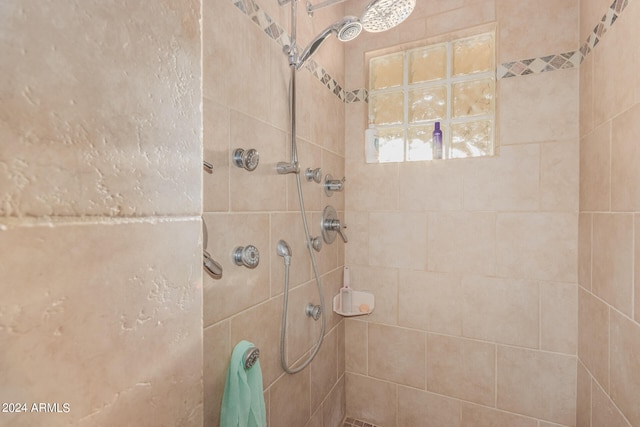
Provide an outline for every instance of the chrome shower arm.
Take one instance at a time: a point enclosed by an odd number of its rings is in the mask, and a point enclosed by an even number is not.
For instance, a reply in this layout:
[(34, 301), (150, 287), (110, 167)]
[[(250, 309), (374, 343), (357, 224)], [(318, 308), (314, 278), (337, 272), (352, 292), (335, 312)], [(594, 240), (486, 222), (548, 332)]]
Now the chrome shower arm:
[[(309, 1), (307, 1), (307, 13), (311, 16), (313, 15), (313, 11), (339, 3), (344, 2), (348, 0), (326, 0), (322, 2), (314, 5)], [(297, 0), (278, 0), (279, 6), (283, 6)]]
[(314, 5), (309, 1), (307, 1), (307, 13), (311, 16), (312, 16), (314, 11), (329, 6), (347, 1), (348, 0), (325, 0), (325, 1), (318, 3)]

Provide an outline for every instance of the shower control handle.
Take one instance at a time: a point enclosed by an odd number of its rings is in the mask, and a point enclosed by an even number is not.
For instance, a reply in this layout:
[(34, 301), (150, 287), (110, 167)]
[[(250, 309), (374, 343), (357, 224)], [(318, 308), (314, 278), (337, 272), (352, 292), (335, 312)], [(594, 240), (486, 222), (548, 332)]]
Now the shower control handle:
[(311, 168), (307, 168), (305, 172), (305, 176), (307, 180), (309, 182), (313, 180), (317, 183), (320, 183), (322, 179), (322, 172), (321, 168), (317, 168), (312, 170)]
[(256, 169), (258, 165), (259, 161), (259, 152), (255, 149), (250, 149), (246, 150), (239, 148), (234, 151), (233, 156), (233, 160), (235, 165), (248, 171), (252, 171)]
[(341, 237), (345, 243), (349, 242), (348, 241), (346, 234), (342, 231), (347, 228), (347, 224), (341, 224), (341, 222), (339, 219), (330, 220), (327, 224), (328, 229), (331, 230), (335, 231), (340, 234)]
[(238, 247), (234, 250), (233, 255), (233, 259), (236, 265), (243, 266), (252, 269), (258, 266), (260, 257), (258, 249), (252, 245), (248, 245), (245, 247)]
[(346, 180), (346, 177), (344, 177), (340, 180), (334, 180), (330, 174), (327, 174), (325, 178), (324, 185), (326, 195), (330, 197), (336, 191), (340, 192), (343, 190), (344, 184)]
[(337, 230), (343, 240), (344, 243), (348, 243), (348, 239), (346, 235), (343, 230), (344, 230), (348, 227), (346, 226), (348, 225), (344, 224), (342, 226), (337, 229), (339, 230)]
[(329, 205), (323, 211), (321, 226), (322, 236), (325, 243), (330, 244), (335, 240), (337, 234), (339, 233), (345, 244), (349, 242), (346, 234), (342, 231), (348, 227), (341, 222), (337, 215), (337, 213), (333, 207)]

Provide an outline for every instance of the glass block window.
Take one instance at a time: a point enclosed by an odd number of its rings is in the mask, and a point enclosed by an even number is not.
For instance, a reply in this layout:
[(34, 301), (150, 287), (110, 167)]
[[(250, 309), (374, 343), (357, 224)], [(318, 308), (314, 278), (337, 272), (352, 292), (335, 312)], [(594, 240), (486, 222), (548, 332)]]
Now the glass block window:
[(369, 64), (369, 116), (378, 130), (378, 162), (396, 162), (426, 160), (432, 160), (432, 132), (436, 121), (440, 121), (443, 134), (443, 158), (456, 158), (490, 156), (494, 154), (496, 81), (495, 76), (495, 35), (491, 32), (435, 44), (422, 46), (371, 58)]

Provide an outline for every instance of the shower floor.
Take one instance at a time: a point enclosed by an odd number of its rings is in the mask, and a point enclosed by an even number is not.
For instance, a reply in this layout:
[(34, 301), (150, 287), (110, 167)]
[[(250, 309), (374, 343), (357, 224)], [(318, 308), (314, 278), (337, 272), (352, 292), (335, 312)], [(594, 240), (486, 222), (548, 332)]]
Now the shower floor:
[(363, 421), (355, 419), (350, 417), (346, 417), (343, 422), (341, 427), (380, 427), (373, 424)]

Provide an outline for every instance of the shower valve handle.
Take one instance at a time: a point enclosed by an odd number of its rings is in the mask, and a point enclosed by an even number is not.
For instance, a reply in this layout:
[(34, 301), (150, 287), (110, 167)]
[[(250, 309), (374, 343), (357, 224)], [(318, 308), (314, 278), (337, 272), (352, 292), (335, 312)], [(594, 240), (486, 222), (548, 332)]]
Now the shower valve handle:
[(323, 212), (321, 223), (322, 236), (325, 243), (330, 244), (335, 240), (337, 234), (339, 233), (345, 244), (349, 242), (346, 234), (342, 231), (348, 227), (340, 221), (335, 210), (332, 206), (326, 206)]
[(342, 224), (340, 220), (339, 219), (335, 219), (330, 221), (327, 225), (329, 230), (331, 230), (335, 231), (340, 234), (341, 237), (345, 243), (349, 242), (348, 241), (346, 234), (342, 231), (347, 228), (347, 224)]
[(344, 177), (340, 180), (334, 180), (330, 174), (327, 174), (325, 178), (324, 185), (326, 195), (330, 197), (334, 191), (340, 192), (343, 190), (344, 184), (346, 180), (346, 177)]

